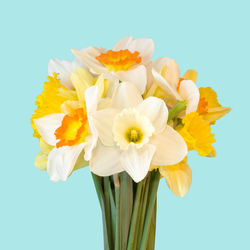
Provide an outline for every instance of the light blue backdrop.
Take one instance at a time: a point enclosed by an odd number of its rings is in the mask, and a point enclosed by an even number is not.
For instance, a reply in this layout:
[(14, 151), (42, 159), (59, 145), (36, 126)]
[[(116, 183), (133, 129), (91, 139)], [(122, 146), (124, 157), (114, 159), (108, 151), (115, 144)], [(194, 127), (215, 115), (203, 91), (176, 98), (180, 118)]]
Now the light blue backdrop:
[(249, 26), (250, 22), (248, 1), (156, 1), (67, 1), (24, 1), (6, 1), (1, 4), (0, 16), (1, 34), (0, 45), (1, 69), (1, 119), (0, 127), (1, 137), (0, 224), (0, 249), (7, 250), (23, 249), (28, 250), (59, 250), (102, 249), (102, 234), (101, 213), (90, 174), (88, 168), (74, 173), (66, 183), (51, 183), (46, 172), (40, 172), (33, 165), (33, 160), (39, 149), (37, 140), (33, 138), (29, 119), (35, 107), (35, 98), (40, 92), (47, 75), (47, 64), (50, 58), (73, 59), (70, 49), (94, 45), (111, 48), (118, 39), (133, 34), (136, 38), (149, 37), (154, 39), (156, 47), (154, 59), (160, 56), (168, 56), (176, 59), (182, 72), (191, 67), (199, 72), (198, 86), (210, 85), (217, 91), (222, 104), (233, 107), (233, 111), (213, 127), (217, 141), (215, 145), (218, 154), (215, 159), (200, 158), (194, 153), (188, 159), (193, 172), (193, 184), (187, 196), (181, 199), (172, 194), (163, 180), (160, 185), (158, 199), (157, 241), (156, 250), (173, 250), (250, 249), (249, 237), (250, 209), (249, 188), (250, 184), (249, 143), (249, 96), (250, 86), (249, 75), (250, 71), (249, 56)]

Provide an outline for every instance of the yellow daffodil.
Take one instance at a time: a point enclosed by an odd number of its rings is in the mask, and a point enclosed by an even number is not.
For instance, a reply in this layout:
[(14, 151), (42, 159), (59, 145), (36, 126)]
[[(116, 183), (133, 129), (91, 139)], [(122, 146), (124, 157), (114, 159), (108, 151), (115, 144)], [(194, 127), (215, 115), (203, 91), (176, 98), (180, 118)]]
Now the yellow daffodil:
[(117, 79), (121, 81), (127, 81), (132, 83), (136, 85), (142, 95), (144, 93), (147, 82), (147, 73), (146, 66), (149, 64), (154, 51), (154, 42), (150, 39), (139, 39), (133, 40), (133, 37), (126, 37), (121, 40), (114, 46), (113, 50), (107, 50), (102, 48), (94, 47), (90, 47), (84, 50), (80, 50), (72, 49), (73, 53), (82, 60), (85, 65), (95, 74), (103, 74), (109, 79)]
[(94, 150), (93, 155), (90, 161), (90, 167), (91, 171), (100, 176), (107, 176), (125, 171), (132, 177), (135, 182), (141, 181), (147, 174), (151, 164), (160, 166), (171, 165), (178, 163), (187, 155), (187, 147), (181, 136), (171, 127), (167, 125), (168, 111), (166, 104), (161, 99), (154, 97), (150, 97), (144, 100), (143, 99), (138, 89), (131, 83), (122, 82), (116, 90), (114, 94), (109, 108), (100, 110), (92, 114), (94, 125), (98, 132), (99, 142)]
[(200, 93), (200, 98), (198, 107), (197, 112), (202, 116), (204, 120), (210, 122), (210, 124), (214, 124), (216, 120), (220, 119), (222, 117), (231, 111), (231, 108), (226, 107), (222, 107), (220, 103), (218, 101), (216, 92), (210, 87), (202, 87), (198, 89)]
[(188, 70), (181, 79), (180, 70), (178, 64), (172, 59), (166, 57), (162, 57), (153, 62), (152, 69), (152, 76), (153, 74), (155, 84), (161, 88), (161, 90), (165, 91), (166, 95), (165, 99), (167, 103), (170, 107), (174, 105), (178, 100), (185, 101), (187, 102), (186, 114), (196, 111), (198, 106), (199, 100), (199, 91), (195, 83), (197, 76), (197, 72), (193, 70)]
[(42, 91), (40, 95), (37, 97), (36, 104), (38, 108), (33, 112), (35, 112), (32, 116), (31, 121), (32, 127), (34, 130), (34, 136), (38, 138), (40, 138), (40, 136), (34, 124), (34, 119), (40, 118), (47, 115), (54, 113), (58, 113), (61, 112), (61, 106), (64, 102), (69, 100), (74, 101), (78, 100), (77, 99), (77, 95), (75, 91), (70, 90), (65, 87), (60, 83), (60, 79), (58, 77), (59, 73), (53, 73), (53, 76), (49, 76), (47, 77), (48, 81), (44, 83), (44, 91)]
[(160, 174), (164, 177), (165, 177), (167, 183), (170, 189), (176, 196), (181, 197), (185, 196), (189, 189), (191, 185), (192, 181), (192, 172), (190, 168), (187, 163), (187, 157), (185, 157), (182, 161), (174, 165), (164, 166), (159, 168)]
[(188, 150), (196, 150), (199, 154), (201, 156), (208, 156), (212, 153), (213, 154), (214, 149), (212, 145), (215, 141), (214, 135), (212, 133), (211, 135), (211, 130), (209, 122), (203, 120), (201, 116), (196, 112), (192, 112), (192, 113), (187, 114), (182, 121), (183, 125), (178, 128), (177, 129), (180, 134), (181, 134), (188, 146)]

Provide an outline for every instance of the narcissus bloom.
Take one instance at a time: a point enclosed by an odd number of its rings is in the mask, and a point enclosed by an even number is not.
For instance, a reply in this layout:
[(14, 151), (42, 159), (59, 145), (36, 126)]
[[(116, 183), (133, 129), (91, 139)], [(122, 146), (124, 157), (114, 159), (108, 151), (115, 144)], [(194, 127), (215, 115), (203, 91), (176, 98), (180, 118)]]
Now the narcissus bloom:
[(69, 114), (61, 113), (54, 113), (34, 120), (34, 123), (40, 135), (46, 143), (55, 147), (49, 152), (48, 156), (47, 169), (52, 181), (66, 180), (73, 170), (80, 154), (84, 148), (85, 154), (85, 160), (89, 160), (91, 157), (93, 148), (95, 147), (97, 139), (97, 134), (90, 121), (87, 116), (97, 109), (98, 95), (98, 86), (94, 86), (87, 89), (85, 93), (86, 108), (83, 106), (72, 110)]
[[(98, 100), (105, 94), (108, 83), (101, 74), (96, 80), (84, 67), (79, 67), (75, 72), (71, 72), (70, 77), (70, 81), (73, 87), (71, 90), (61, 84), (61, 81), (58, 77), (58, 73), (53, 73), (53, 77), (49, 76), (44, 86), (44, 90), (38, 97), (36, 103), (38, 107), (33, 116), (31, 121), (34, 129), (34, 135), (39, 138), (42, 138), (41, 145), (42, 151), (36, 159), (36, 164), (40, 169), (45, 169), (45, 160), (47, 159), (46, 168), (50, 176), (52, 181), (66, 180), (74, 168), (80, 154), (84, 149), (84, 160), (89, 161), (91, 157), (92, 151), (96, 144), (97, 138), (97, 134), (92, 124), (91, 118), (87, 115), (97, 110)], [(44, 145), (43, 141), (49, 146), (49, 152)]]
[(197, 73), (193, 70), (187, 71), (181, 79), (180, 70), (178, 64), (172, 59), (166, 57), (162, 57), (153, 62), (152, 71), (153, 76), (158, 85), (168, 94), (167, 99), (167, 104), (173, 105), (178, 100), (185, 100), (187, 104), (186, 113), (187, 114), (191, 112), (195, 112), (197, 109), (199, 101), (199, 91), (195, 83), (197, 77)]
[(226, 107), (222, 107), (222, 106), (218, 101), (216, 92), (210, 87), (202, 87), (198, 89), (200, 93), (200, 98), (198, 107), (197, 112), (202, 116), (204, 120), (205, 120), (211, 123), (209, 124), (214, 124), (216, 120), (220, 119), (222, 117), (231, 111), (231, 108)]
[(113, 50), (107, 50), (103, 48), (95, 47), (90, 47), (84, 50), (72, 50), (74, 54), (82, 60), (85, 65), (89, 68), (92, 73), (97, 74), (104, 74), (108, 79), (111, 78), (119, 79), (121, 81), (127, 81), (133, 83), (139, 90), (142, 95), (145, 90), (147, 82), (147, 71), (146, 66), (150, 63), (154, 50), (154, 42), (150, 39), (139, 39), (133, 40), (133, 37), (126, 37), (121, 40), (114, 46)]
[(125, 171), (132, 177), (135, 182), (141, 181), (147, 174), (149, 170), (150, 164), (161, 166), (177, 164), (187, 155), (187, 147), (182, 137), (171, 127), (167, 125), (168, 114), (168, 110), (165, 103), (161, 99), (154, 97), (150, 97), (144, 100), (143, 99), (138, 89), (131, 83), (122, 82), (116, 90), (111, 102), (110, 108), (100, 110), (92, 114), (93, 123), (98, 132), (99, 137), (99, 141), (93, 152), (93, 155), (90, 161), (90, 167), (91, 171), (100, 176), (107, 176)]
[(193, 112), (187, 115), (186, 115), (182, 121), (183, 125), (178, 128), (177, 129), (184, 139), (188, 146), (189, 151), (190, 150), (196, 150), (199, 154), (201, 156), (207, 156), (213, 152), (215, 148), (211, 145), (215, 142), (214, 134), (211, 134), (211, 130), (209, 122), (203, 120), (201, 116), (196, 112)]

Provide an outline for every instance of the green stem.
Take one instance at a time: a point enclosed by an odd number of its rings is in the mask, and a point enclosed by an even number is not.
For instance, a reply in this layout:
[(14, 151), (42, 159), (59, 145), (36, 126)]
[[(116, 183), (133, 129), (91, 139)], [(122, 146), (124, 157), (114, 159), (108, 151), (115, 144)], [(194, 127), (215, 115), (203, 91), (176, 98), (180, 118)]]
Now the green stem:
[(148, 178), (147, 176), (146, 181), (144, 186), (143, 195), (141, 201), (140, 215), (138, 219), (139, 223), (137, 238), (137, 248), (139, 247), (141, 240), (141, 239), (143, 232), (143, 227), (145, 219), (147, 205), (148, 203), (148, 195), (150, 183), (151, 175), (151, 173), (149, 173)]
[(115, 250), (120, 250), (120, 186), (118, 174), (116, 174), (113, 176), (115, 189), (115, 194), (116, 212), (116, 217), (115, 234)]
[(168, 122), (169, 122), (174, 118), (181, 112), (185, 110), (187, 106), (186, 101), (178, 101), (173, 108), (169, 111)]
[(104, 208), (106, 219), (107, 229), (107, 233), (110, 249), (113, 249), (113, 244), (112, 225), (112, 220), (110, 198), (109, 181), (109, 177), (104, 177)]
[(104, 249), (106, 250), (110, 250), (109, 239), (108, 241), (108, 236), (107, 232), (108, 232), (107, 224), (107, 220), (105, 212), (104, 197), (104, 195), (102, 185), (102, 178), (92, 173), (92, 176), (96, 190), (99, 201), (101, 208), (102, 212), (103, 228), (104, 245)]
[(158, 170), (154, 173), (151, 174), (153, 175), (150, 184), (150, 193), (148, 199), (148, 203), (147, 212), (144, 225), (142, 238), (139, 250), (145, 250), (147, 245), (148, 237), (150, 229), (151, 222), (154, 210), (156, 197), (157, 197), (157, 191), (159, 183), (160, 178), (160, 174)]
[(155, 248), (155, 241), (156, 225), (156, 220), (157, 204), (157, 200), (156, 198), (155, 203), (153, 214), (151, 221), (150, 230), (147, 243), (147, 250), (154, 250)]
[(120, 243), (121, 241), (120, 248), (123, 250), (127, 249), (128, 238), (132, 212), (133, 206), (133, 182), (131, 178), (126, 172), (122, 172), (120, 175), (120, 226)]
[(142, 189), (145, 181), (143, 180), (137, 184), (136, 193), (135, 197), (133, 210), (131, 222), (130, 229), (129, 237), (128, 241), (128, 245), (127, 250), (131, 250), (135, 249), (136, 240), (135, 235), (136, 235), (136, 231), (138, 219), (139, 210), (140, 206), (141, 197), (142, 193)]

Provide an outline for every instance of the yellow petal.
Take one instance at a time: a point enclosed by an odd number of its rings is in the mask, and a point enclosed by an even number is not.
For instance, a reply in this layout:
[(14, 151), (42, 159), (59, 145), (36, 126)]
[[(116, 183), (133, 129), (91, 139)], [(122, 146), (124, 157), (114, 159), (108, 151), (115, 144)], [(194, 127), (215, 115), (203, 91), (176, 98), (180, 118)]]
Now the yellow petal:
[(154, 82), (147, 92), (143, 95), (144, 99), (145, 99), (151, 96), (154, 96), (163, 100), (167, 103), (168, 106), (172, 107), (176, 103), (176, 99), (174, 98), (170, 95), (164, 90), (155, 82)]
[(43, 171), (47, 170), (47, 166), (48, 154), (43, 154), (45, 153), (41, 152), (37, 154), (35, 158), (34, 164), (38, 169)]
[(212, 157), (210, 158), (216, 157), (216, 151), (214, 147), (212, 151), (209, 155), (206, 156), (208, 157)]
[(78, 101), (72, 101), (68, 100), (66, 101), (61, 105), (61, 109), (62, 113), (66, 114), (67, 115), (72, 115), (75, 111), (76, 110), (80, 108), (80, 105)]
[(190, 168), (187, 163), (186, 157), (183, 161), (175, 165), (161, 167), (159, 168), (161, 176), (165, 177), (167, 183), (170, 189), (176, 196), (181, 197), (185, 196), (189, 189), (191, 185), (192, 181), (192, 172)]
[(204, 116), (202, 116), (204, 120), (210, 122), (210, 124), (214, 124), (216, 120), (220, 119), (221, 118), (225, 115), (231, 111), (231, 108), (227, 107), (223, 107), (219, 106), (221, 107), (208, 108), (208, 113), (203, 115)]
[(210, 87), (201, 87), (200, 89), (199, 87), (200, 97), (200, 98), (204, 98), (206, 100), (207, 104), (207, 106), (208, 108), (221, 107), (220, 103), (218, 101), (217, 97), (217, 93)]
[(208, 156), (213, 150), (214, 149), (212, 145), (215, 141), (214, 136), (215, 135), (211, 134), (211, 130), (209, 122), (203, 120), (202, 116), (201, 116), (196, 112), (192, 112), (185, 116), (183, 120), (182, 121), (183, 125), (182, 127), (178, 127), (176, 128), (180, 134), (181, 134), (188, 146), (189, 151), (190, 150), (196, 150), (199, 154), (201, 156)]
[(195, 83), (197, 79), (198, 75), (198, 74), (195, 70), (189, 69), (191, 70), (187, 70), (184, 75), (183, 78), (185, 80), (191, 80)]
[(101, 74), (97, 79), (95, 85), (97, 85), (99, 90), (99, 98), (104, 98), (106, 95), (109, 85), (109, 82), (106, 78), (105, 80), (103, 74)]
[(84, 149), (79, 156), (72, 172), (79, 169), (83, 168), (89, 165), (89, 162), (85, 161), (84, 158), (84, 153), (85, 155)]
[(81, 67), (79, 67), (75, 72), (71, 73), (71, 80), (73, 85), (76, 90), (76, 91), (80, 105), (83, 106), (84, 106), (85, 100), (85, 93), (86, 89), (92, 86), (94, 81), (93, 77), (92, 76), (85, 68)]
[(77, 96), (75, 91), (70, 90), (65, 87), (60, 83), (60, 79), (58, 79), (58, 74), (53, 72), (53, 76), (49, 76), (47, 77), (48, 81), (44, 83), (44, 91), (42, 91), (40, 95), (37, 96), (36, 102), (37, 108), (32, 116), (31, 120), (31, 124), (34, 131), (34, 137), (40, 138), (40, 136), (35, 126), (34, 121), (34, 120), (53, 113), (60, 113), (61, 111), (61, 107), (62, 103), (68, 100), (77, 100)]
[(40, 146), (42, 153), (46, 154), (50, 154), (49, 153), (54, 147), (48, 144), (41, 138), (40, 139)]

